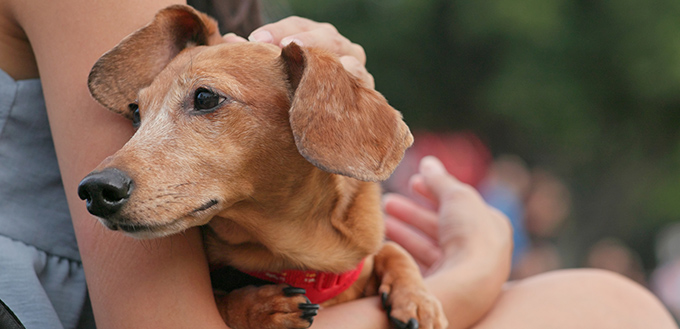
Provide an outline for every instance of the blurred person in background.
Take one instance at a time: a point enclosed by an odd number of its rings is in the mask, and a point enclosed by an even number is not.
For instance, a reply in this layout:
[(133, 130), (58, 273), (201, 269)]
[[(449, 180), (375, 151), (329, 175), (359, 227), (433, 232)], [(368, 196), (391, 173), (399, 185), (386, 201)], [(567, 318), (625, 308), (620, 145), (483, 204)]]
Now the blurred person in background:
[(640, 258), (638, 254), (623, 243), (617, 239), (610, 238), (606, 238), (599, 241), (591, 247), (588, 253), (585, 266), (588, 267), (603, 269), (618, 273), (627, 277), (642, 285), (647, 286), (644, 272)]
[(675, 317), (677, 321), (680, 321), (680, 223), (675, 223), (664, 229), (658, 236), (656, 246), (656, 252), (659, 264), (652, 274), (650, 280), (650, 286), (652, 290), (670, 310)]

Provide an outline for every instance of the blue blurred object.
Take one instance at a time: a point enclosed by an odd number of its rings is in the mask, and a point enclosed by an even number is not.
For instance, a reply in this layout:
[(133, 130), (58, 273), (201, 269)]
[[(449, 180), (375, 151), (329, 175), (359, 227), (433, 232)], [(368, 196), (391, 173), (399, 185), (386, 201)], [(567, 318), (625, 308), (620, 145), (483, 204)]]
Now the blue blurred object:
[(524, 206), (520, 197), (513, 189), (503, 183), (484, 181), (479, 185), (478, 190), (486, 202), (506, 215), (510, 220), (513, 230), (513, 237), (514, 247), (512, 257), (512, 265), (515, 266), (523, 254), (527, 251), (530, 242), (524, 224)]

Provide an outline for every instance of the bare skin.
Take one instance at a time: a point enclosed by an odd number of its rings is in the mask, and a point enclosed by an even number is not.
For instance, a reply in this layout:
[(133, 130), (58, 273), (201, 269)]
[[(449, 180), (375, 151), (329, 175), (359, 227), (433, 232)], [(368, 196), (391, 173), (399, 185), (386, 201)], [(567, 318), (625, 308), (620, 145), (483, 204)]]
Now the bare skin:
[(433, 273), (425, 279), (427, 285), (443, 302), (452, 328), (677, 328), (670, 314), (651, 293), (631, 280), (606, 271), (586, 269), (557, 271), (535, 276), (519, 282), (503, 283), (508, 274), (511, 248), (510, 229), (507, 218), (484, 203), (476, 191), (448, 174), (437, 158), (427, 157), (421, 162), (420, 173), (411, 178), (412, 189), (432, 202), (437, 212), (421, 206), (406, 198), (396, 195), (388, 195), (384, 201), (387, 214), (387, 235), (413, 254), (426, 273)]
[[(119, 149), (135, 133), (127, 120), (106, 110), (92, 100), (86, 86), (88, 72), (98, 57), (128, 34), (147, 23), (158, 10), (175, 2), (165, 0), (135, 1), (129, 0), (67, 1), (4, 0), (0, 4), (0, 67), (16, 79), (41, 78), (60, 168), (80, 248), (98, 328), (226, 328), (216, 307), (209, 281), (208, 268), (199, 232), (195, 229), (151, 242), (140, 242), (99, 226), (76, 194), (78, 182), (102, 160)], [(478, 203), (470, 207), (432, 192), (442, 204), (460, 204), (459, 209), (478, 218), (492, 218), (484, 224), (496, 229), (451, 232), (450, 240), (432, 240), (437, 251), (426, 253), (428, 259), (419, 259), (422, 265), (441, 263), (426, 280), (426, 286), (440, 298), (446, 310), (451, 328), (467, 328), (477, 324), (481, 328), (501, 328), (521, 322), (524, 328), (555, 327), (550, 320), (558, 319), (566, 327), (604, 327), (601, 323), (612, 319), (594, 311), (616, 310), (618, 320), (632, 320), (617, 328), (643, 328), (632, 324), (643, 322), (653, 328), (676, 328), (669, 316), (647, 292), (629, 282), (609, 274), (586, 272), (581, 274), (599, 284), (587, 292), (569, 288), (585, 280), (580, 274), (565, 272), (556, 276), (538, 277), (504, 289), (509, 263), (509, 230), (503, 220)], [(268, 31), (271, 38), (260, 40), (278, 45), (292, 40), (333, 50), (339, 55), (346, 69), (372, 85), (372, 77), (366, 71), (364, 50), (343, 38), (333, 27), (297, 18), (292, 18), (263, 27), (258, 31)], [(388, 324), (378, 298), (366, 298), (325, 309), (315, 320), (314, 328), (387, 328)], [(388, 205), (409, 204), (401, 198), (388, 201), (387, 211), (398, 221), (420, 222), (415, 227), (455, 227), (445, 212), (433, 216), (422, 213), (404, 217)], [(558, 302), (549, 306), (533, 296), (540, 290)], [(586, 297), (602, 301), (594, 308), (581, 303)], [(429, 186), (432, 191), (432, 182), (418, 183), (415, 178), (414, 188)], [(243, 41), (240, 37), (228, 35), (226, 40)], [(567, 316), (575, 312), (584, 315), (578, 319)], [(618, 294), (615, 300), (605, 299), (612, 293)], [(392, 220), (392, 239), (397, 241)], [(404, 230), (403, 237), (409, 237), (409, 230)], [(264, 36), (253, 34), (251, 40)], [(628, 319), (638, 314), (638, 321)], [(431, 218), (441, 218), (433, 223)]]

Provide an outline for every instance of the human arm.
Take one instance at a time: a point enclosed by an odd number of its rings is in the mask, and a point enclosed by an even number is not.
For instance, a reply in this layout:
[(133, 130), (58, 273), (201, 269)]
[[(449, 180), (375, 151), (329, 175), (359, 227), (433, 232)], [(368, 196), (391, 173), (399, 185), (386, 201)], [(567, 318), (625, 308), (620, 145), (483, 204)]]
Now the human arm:
[(407, 198), (397, 195), (387, 195), (384, 201), (387, 214), (386, 224), (388, 237), (399, 243), (413, 255), (425, 271), (427, 287), (442, 301), (449, 323), (449, 328), (468, 328), (481, 319), (492, 307), (500, 294), (509, 274), (512, 248), (511, 231), (508, 219), (497, 210), (487, 205), (472, 187), (462, 183), (446, 172), (442, 164), (434, 157), (426, 157), (421, 161), (420, 173), (411, 178), (411, 186), (415, 192), (431, 202), (435, 211), (420, 205)]
[(185, 234), (152, 241), (139, 241), (105, 229), (88, 213), (76, 194), (78, 182), (103, 159), (121, 147), (133, 133), (132, 125), (126, 120), (107, 111), (91, 99), (86, 84), (89, 71), (96, 59), (128, 34), (150, 21), (157, 10), (171, 4), (165, 0), (141, 1), (74, 1), (13, 1), (16, 18), (28, 36), (37, 60), (57, 155), (86, 274), (90, 296), (99, 328), (155, 327), (170, 328), (184, 328), (199, 324), (206, 328), (226, 328), (218, 314), (213, 300), (206, 262), (198, 232), (195, 228)]
[(441, 164), (432, 158), (425, 158), (421, 164), (420, 173), (411, 179), (411, 186), (415, 192), (434, 202), (438, 214), (401, 196), (389, 195), (385, 201), (386, 212), (392, 216), (387, 219), (387, 235), (411, 251), (426, 272), (426, 284), (441, 300), (450, 323), (449, 328), (607, 328), (677, 328), (670, 314), (651, 293), (635, 282), (611, 272), (589, 269), (564, 270), (549, 272), (516, 282), (505, 283), (509, 273), (512, 247), (510, 226), (507, 217), (485, 204), (477, 192), (448, 175)]

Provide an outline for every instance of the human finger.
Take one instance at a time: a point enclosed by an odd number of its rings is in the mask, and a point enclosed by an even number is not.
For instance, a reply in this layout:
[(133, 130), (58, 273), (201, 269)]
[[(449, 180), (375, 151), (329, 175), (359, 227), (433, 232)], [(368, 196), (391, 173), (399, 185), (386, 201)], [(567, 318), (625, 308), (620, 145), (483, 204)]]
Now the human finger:
[(396, 194), (386, 194), (383, 198), (384, 209), (387, 214), (419, 230), (432, 239), (437, 239), (438, 223), (438, 214), (417, 204), (411, 200), (403, 196)]
[(427, 238), (423, 235), (418, 233), (411, 227), (397, 219), (390, 216), (385, 216), (386, 237), (402, 246), (405, 250), (411, 254), (418, 263), (428, 268), (437, 263), (442, 256), (442, 251), (432, 240)]
[(311, 30), (317, 23), (308, 19), (296, 16), (291, 16), (272, 23), (264, 25), (258, 28), (251, 33), (248, 38), (251, 41), (269, 43), (280, 45), (282, 39), (288, 36)]
[(360, 80), (364, 87), (371, 89), (375, 88), (374, 87), (374, 80), (373, 76), (369, 73), (364, 65), (360, 63), (358, 59), (353, 56), (340, 56), (340, 61), (346, 71), (353, 75)]
[(321, 48), (340, 56), (350, 56), (354, 57), (364, 66), (366, 62), (366, 57), (364, 49), (357, 44), (353, 43), (348, 39), (339, 33), (332, 25), (321, 25), (313, 30), (302, 32), (284, 37), (281, 41), (280, 46), (286, 46), (293, 41), (302, 46)]
[(420, 174), (414, 174), (409, 180), (408, 184), (411, 191), (418, 195), (423, 197), (432, 204), (435, 209), (439, 207), (439, 201), (437, 197), (432, 193), (425, 183), (423, 176)]
[(239, 36), (234, 33), (228, 33), (223, 36), (224, 41), (228, 43), (245, 42), (247, 42), (248, 41), (244, 38)]
[(333, 25), (328, 23), (320, 23), (305, 18), (292, 16), (273, 23), (265, 25), (255, 30), (248, 38), (251, 41), (271, 43), (281, 47), (288, 45), (291, 42), (295, 42), (302, 46), (323, 48), (340, 56), (352, 56), (365, 66), (366, 57), (363, 47), (353, 43), (339, 33)]
[(420, 173), (423, 178), (424, 187), (440, 204), (460, 202), (464, 200), (469, 201), (473, 198), (475, 202), (482, 201), (480, 195), (470, 186), (461, 182), (453, 176), (447, 172), (440, 160), (433, 156), (426, 156), (421, 160), (419, 169)]

